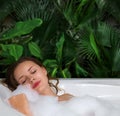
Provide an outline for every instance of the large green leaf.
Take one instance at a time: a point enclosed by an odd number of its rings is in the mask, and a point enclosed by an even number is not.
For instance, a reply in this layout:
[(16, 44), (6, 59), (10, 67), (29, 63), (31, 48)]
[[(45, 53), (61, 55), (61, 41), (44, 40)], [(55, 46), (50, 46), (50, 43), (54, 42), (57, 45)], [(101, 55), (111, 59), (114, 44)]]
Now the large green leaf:
[(14, 44), (4, 45), (2, 44), (0, 45), (2, 49), (2, 54), (0, 54), (4, 57), (6, 57), (7, 55), (7, 57), (11, 56), (14, 57), (15, 60), (18, 60), (20, 56), (21, 57), (23, 53), (23, 47), (20, 45)]
[(29, 44), (28, 42), (28, 46), (31, 54), (36, 57), (40, 58), (42, 60), (43, 59), (42, 54), (42, 52), (39, 46), (34, 42), (30, 42)]
[(20, 37), (22, 35), (28, 34), (35, 28), (41, 25), (42, 24), (42, 20), (40, 19), (35, 19), (26, 21), (22, 22), (22, 21), (16, 23), (15, 27), (4, 34), (3, 33), (2, 40), (11, 39), (15, 37)]

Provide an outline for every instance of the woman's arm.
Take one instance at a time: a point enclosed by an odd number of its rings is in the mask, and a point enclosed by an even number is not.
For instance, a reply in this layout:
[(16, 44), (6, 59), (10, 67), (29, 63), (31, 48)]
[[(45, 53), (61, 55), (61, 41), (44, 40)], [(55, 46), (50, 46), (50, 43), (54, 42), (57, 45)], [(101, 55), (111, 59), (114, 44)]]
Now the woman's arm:
[(18, 111), (24, 114), (26, 115), (24, 116), (32, 116), (32, 113), (30, 109), (29, 103), (25, 94), (19, 94), (14, 96), (13, 96), (8, 99), (9, 102), (11, 106), (17, 110)]

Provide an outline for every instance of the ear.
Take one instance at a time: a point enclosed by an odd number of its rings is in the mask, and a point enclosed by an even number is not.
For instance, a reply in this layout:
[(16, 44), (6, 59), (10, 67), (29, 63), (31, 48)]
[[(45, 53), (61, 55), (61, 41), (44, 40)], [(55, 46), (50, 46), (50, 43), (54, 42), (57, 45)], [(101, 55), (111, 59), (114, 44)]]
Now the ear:
[(47, 75), (47, 71), (45, 67), (42, 67), (42, 71), (43, 71), (45, 75)]

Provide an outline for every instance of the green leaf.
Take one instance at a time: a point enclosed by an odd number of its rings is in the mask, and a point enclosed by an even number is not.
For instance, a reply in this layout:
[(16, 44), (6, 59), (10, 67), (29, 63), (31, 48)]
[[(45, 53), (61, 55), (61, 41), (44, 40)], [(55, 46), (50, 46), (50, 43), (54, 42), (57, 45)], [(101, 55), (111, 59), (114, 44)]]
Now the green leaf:
[(88, 72), (84, 69), (76, 62), (75, 65), (76, 69), (75, 67), (76, 71), (76, 74), (79, 76), (85, 76), (85, 78), (88, 74)]
[(9, 47), (10, 55), (14, 57), (16, 61), (17, 60), (21, 57), (19, 56), (22, 56), (23, 51), (23, 47), (20, 45), (10, 45)]
[(53, 59), (48, 59), (44, 61), (43, 64), (47, 69), (48, 72), (51, 77), (56, 77), (57, 72), (58, 68), (57, 61)]
[(56, 77), (57, 71), (58, 68), (54, 68), (51, 73), (51, 77)]
[(64, 68), (66, 69), (62, 70), (62, 78), (71, 78), (71, 74), (69, 70), (67, 69), (69, 68)]
[(60, 38), (60, 39), (56, 44), (57, 49), (56, 54), (56, 58), (59, 64), (61, 64), (62, 60), (62, 55), (64, 42), (65, 41), (64, 37), (64, 33)]
[(90, 43), (97, 57), (99, 61), (101, 61), (100, 57), (99, 50), (95, 41), (95, 39), (93, 33), (91, 33), (90, 36)]
[(35, 19), (26, 21), (22, 22), (22, 21), (16, 23), (15, 27), (4, 34), (3, 33), (2, 40), (11, 39), (15, 37), (20, 37), (22, 35), (28, 34), (35, 28), (41, 25), (42, 24), (42, 20), (40, 19)]
[(28, 42), (28, 46), (31, 54), (36, 57), (40, 58), (42, 60), (43, 59), (41, 50), (39, 46), (34, 42), (30, 42), (29, 44)]
[(56, 60), (52, 59), (48, 59), (44, 61), (43, 64), (44, 66), (52, 68), (58, 67), (57, 62)]
[(20, 45), (15, 44), (5, 45), (2, 44), (1, 46), (2, 48), (2, 52), (4, 52), (8, 54), (7, 56), (10, 57), (8, 56), (12, 56), (16, 59), (14, 60), (17, 60), (22, 56), (23, 52), (23, 47)]

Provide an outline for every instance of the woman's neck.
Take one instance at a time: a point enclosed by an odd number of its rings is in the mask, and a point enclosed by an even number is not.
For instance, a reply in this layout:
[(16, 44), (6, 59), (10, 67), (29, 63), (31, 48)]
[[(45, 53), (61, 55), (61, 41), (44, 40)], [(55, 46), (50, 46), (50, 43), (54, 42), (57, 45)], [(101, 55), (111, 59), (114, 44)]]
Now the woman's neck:
[(57, 94), (50, 88), (52, 87), (50, 87), (46, 88), (42, 93), (39, 94), (43, 95), (48, 96), (53, 96), (57, 97)]

